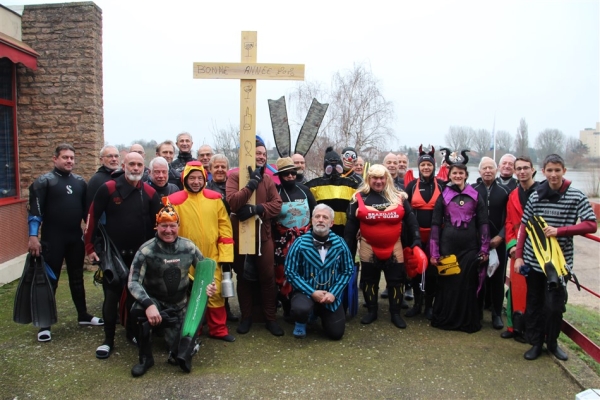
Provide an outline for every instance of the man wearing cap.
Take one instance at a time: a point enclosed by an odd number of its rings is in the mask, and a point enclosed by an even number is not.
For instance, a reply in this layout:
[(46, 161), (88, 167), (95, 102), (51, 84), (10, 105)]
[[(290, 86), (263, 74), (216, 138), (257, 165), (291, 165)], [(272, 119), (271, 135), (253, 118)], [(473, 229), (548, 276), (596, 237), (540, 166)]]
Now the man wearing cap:
[[(276, 290), (274, 272), (274, 252), (271, 231), (272, 220), (278, 216), (281, 211), (282, 201), (270, 176), (264, 173), (264, 169), (267, 162), (267, 152), (264, 142), (257, 136), (255, 156), (256, 169), (252, 171), (249, 167), (250, 178), (245, 187), (239, 189), (239, 178), (240, 170), (231, 173), (226, 185), (226, 198), (231, 210), (231, 221), (233, 226), (235, 243), (235, 255), (234, 267), (238, 281), (237, 290), (241, 313), (241, 321), (237, 329), (238, 334), (246, 334), (251, 330), (254, 289), (258, 286), (260, 291), (260, 301), (267, 329), (275, 336), (282, 336), (285, 331), (276, 323)], [(255, 221), (256, 233), (256, 250), (254, 255), (239, 254), (238, 247), (240, 233), (238, 229), (240, 221), (251, 219)], [(249, 204), (250, 198), (254, 192), (256, 205)]]
[(179, 151), (178, 155), (172, 162), (170, 166), (171, 171), (173, 171), (172, 176), (168, 181), (177, 185), (182, 189), (183, 189), (181, 178), (181, 174), (183, 171), (187, 162), (192, 161), (197, 161), (193, 157), (191, 152), (193, 144), (193, 140), (191, 135), (187, 132), (183, 132), (178, 134), (176, 140), (176, 145)]
[(179, 191), (178, 186), (168, 182), (169, 172), (169, 167), (167, 161), (162, 157), (155, 157), (149, 164), (149, 180), (147, 183), (156, 190), (161, 198), (163, 197)]
[[(138, 324), (138, 333), (139, 363), (132, 368), (131, 372), (134, 377), (138, 377), (146, 373), (154, 364), (152, 349), (152, 328), (163, 326), (165, 341), (170, 351), (168, 363), (178, 365), (175, 357), (177, 353), (181, 329), (188, 301), (187, 294), (189, 283), (189, 270), (205, 258), (192, 241), (178, 235), (179, 225), (179, 216), (172, 206), (168, 204), (156, 214), (156, 236), (142, 245), (136, 253), (131, 268), (128, 281), (128, 288), (135, 300), (130, 315)], [(212, 297), (218, 289), (213, 281), (206, 288), (207, 296)], [(169, 321), (164, 320), (161, 311), (169, 310)], [(144, 329), (143, 322), (147, 320), (151, 329)]]
[(277, 186), (278, 192), (282, 200), (282, 206), (280, 214), (274, 220), (273, 236), (275, 252), (275, 278), (279, 292), (278, 298), (281, 302), (285, 317), (290, 317), (290, 302), (289, 295), (291, 291), (291, 287), (284, 277), (284, 263), (289, 249), (295, 239), (308, 231), (310, 227), (311, 215), (316, 203), (313, 195), (307, 187), (296, 182), (298, 168), (290, 157), (278, 159), (276, 163), (277, 171), (281, 184)]
[(210, 337), (230, 342), (236, 341), (229, 333), (226, 323), (227, 318), (224, 300), (221, 294), (222, 268), (224, 264), (229, 264), (234, 261), (232, 228), (228, 213), (219, 193), (205, 188), (207, 177), (203, 165), (198, 161), (190, 161), (186, 165), (182, 174), (183, 190), (169, 196), (169, 200), (181, 218), (179, 233), (193, 242), (201, 251), (203, 255), (216, 261), (219, 266), (215, 270), (214, 280), (217, 286), (217, 292), (209, 299), (206, 318)]
[(342, 176), (347, 177), (356, 181), (359, 186), (363, 181), (362, 177), (354, 171), (355, 163), (358, 157), (356, 151), (353, 147), (345, 147), (342, 151), (342, 155), (343, 171)]

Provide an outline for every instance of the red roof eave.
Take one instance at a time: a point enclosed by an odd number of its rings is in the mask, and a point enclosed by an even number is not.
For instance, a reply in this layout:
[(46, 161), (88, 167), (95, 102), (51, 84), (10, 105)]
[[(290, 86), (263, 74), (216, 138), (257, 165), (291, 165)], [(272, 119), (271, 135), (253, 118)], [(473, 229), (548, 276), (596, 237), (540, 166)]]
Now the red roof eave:
[(5, 57), (9, 58), (13, 63), (20, 63), (33, 70), (37, 70), (37, 59), (39, 55), (36, 51), (24, 43), (0, 32), (0, 58)]

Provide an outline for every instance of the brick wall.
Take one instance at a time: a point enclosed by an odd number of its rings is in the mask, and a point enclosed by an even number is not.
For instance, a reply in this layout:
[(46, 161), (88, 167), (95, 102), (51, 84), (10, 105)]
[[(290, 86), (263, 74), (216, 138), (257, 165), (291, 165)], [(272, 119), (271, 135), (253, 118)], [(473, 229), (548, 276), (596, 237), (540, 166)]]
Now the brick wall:
[[(40, 54), (37, 71), (29, 70), (20, 64), (17, 69), (17, 116), (21, 199), (28, 199), (28, 187), (36, 177), (52, 168), (51, 158), (56, 145), (63, 142), (71, 143), (76, 149), (75, 172), (88, 180), (98, 167), (98, 154), (104, 142), (103, 125), (102, 27), (102, 10), (92, 2), (33, 5), (25, 6), (22, 18), (22, 40)], [(0, 220), (5, 228), (0, 233), (0, 263), (7, 261), (27, 251), (27, 222), (26, 201), (0, 207)]]
[(18, 69), (18, 110), (20, 182), (23, 197), (28, 196), (28, 187), (37, 176), (51, 168), (50, 160), (57, 143), (70, 142), (76, 149), (75, 172), (88, 180), (98, 167), (98, 154), (104, 143), (103, 124), (102, 28), (102, 10), (92, 2), (78, 2), (74, 3), (31, 5), (25, 6), (22, 18), (22, 40), (33, 48), (40, 54), (37, 71), (32, 71), (23, 67)]
[(0, 220), (4, 229), (0, 229), (0, 263), (3, 263), (21, 255), (27, 251), (28, 235), (27, 226), (26, 222), (27, 218), (26, 202), (20, 202), (0, 207)]

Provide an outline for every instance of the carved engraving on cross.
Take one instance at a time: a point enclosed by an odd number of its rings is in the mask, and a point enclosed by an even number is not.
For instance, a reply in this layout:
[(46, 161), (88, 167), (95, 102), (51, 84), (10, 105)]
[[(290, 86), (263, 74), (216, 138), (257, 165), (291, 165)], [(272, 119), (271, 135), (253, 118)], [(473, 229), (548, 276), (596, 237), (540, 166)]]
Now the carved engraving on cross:
[[(256, 94), (257, 80), (304, 80), (304, 64), (273, 64), (257, 63), (257, 31), (242, 31), (241, 38), (241, 63), (227, 63), (193, 62), (193, 79), (240, 79), (240, 120), (239, 179), (240, 189), (244, 188), (249, 178), (247, 172), (248, 166), (255, 168), (256, 106)], [(255, 219), (251, 218), (239, 224), (239, 254), (255, 254)], [(255, 194), (253, 194), (250, 203), (255, 205)]]

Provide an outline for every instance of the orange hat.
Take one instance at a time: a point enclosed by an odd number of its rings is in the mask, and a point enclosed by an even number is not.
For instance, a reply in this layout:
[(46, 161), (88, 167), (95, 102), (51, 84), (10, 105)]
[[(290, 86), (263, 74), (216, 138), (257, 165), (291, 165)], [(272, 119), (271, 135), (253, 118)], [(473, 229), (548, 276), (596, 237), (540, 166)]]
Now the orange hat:
[(179, 218), (178, 214), (174, 208), (169, 202), (167, 197), (163, 197), (162, 199), (164, 206), (156, 215), (156, 224), (171, 222), (175, 222), (179, 225)]

